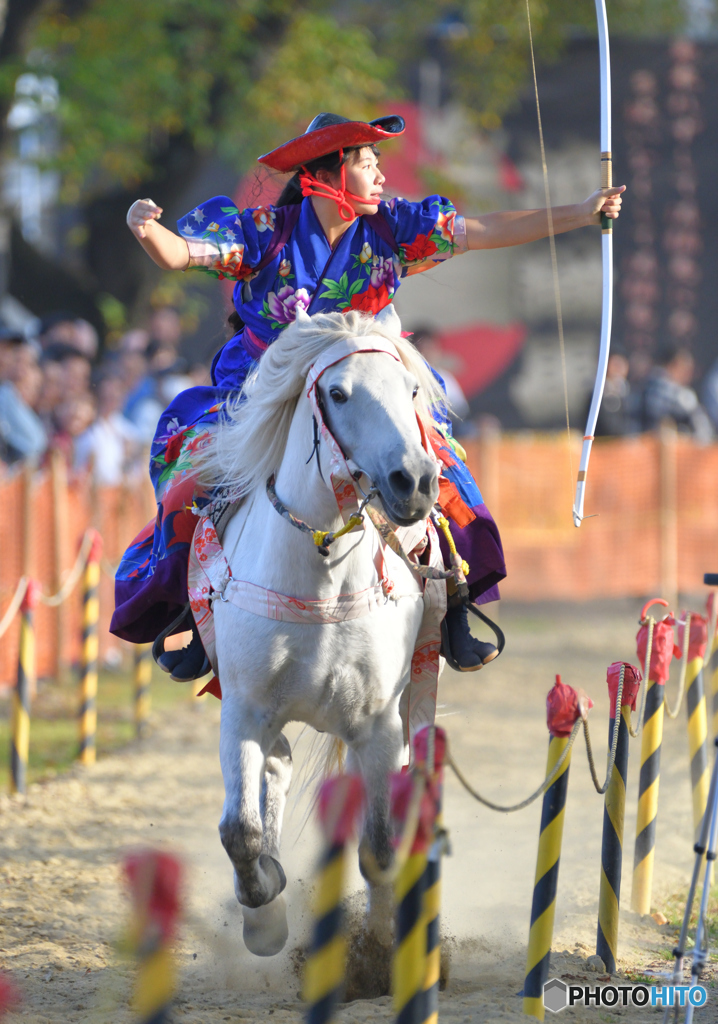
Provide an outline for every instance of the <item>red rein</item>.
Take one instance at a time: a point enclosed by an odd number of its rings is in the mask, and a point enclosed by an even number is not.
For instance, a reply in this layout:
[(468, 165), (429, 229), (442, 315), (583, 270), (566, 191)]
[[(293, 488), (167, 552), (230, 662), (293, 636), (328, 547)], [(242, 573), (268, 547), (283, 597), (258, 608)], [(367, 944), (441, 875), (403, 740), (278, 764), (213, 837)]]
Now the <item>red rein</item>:
[(314, 196), (332, 199), (337, 204), (340, 216), (343, 220), (348, 222), (353, 220), (357, 214), (347, 199), (370, 205), (379, 205), (380, 199), (376, 198), (367, 199), (347, 191), (346, 186), (345, 166), (343, 162), (343, 149), (339, 150), (341, 165), (341, 188), (338, 190), (326, 183), (321, 182), (309, 172), (305, 166), (301, 167), (304, 173), (300, 175), (300, 183), (303, 197)]

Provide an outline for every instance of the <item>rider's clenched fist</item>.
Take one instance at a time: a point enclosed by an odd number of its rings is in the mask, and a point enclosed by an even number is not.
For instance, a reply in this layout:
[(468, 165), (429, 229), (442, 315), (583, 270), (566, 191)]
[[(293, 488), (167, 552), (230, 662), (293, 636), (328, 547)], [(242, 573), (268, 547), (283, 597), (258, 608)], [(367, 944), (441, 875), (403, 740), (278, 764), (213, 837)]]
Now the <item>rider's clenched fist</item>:
[(146, 227), (152, 220), (159, 220), (162, 214), (163, 210), (159, 207), (150, 199), (141, 199), (132, 204), (128, 211), (126, 219), (129, 228), (138, 239), (144, 239), (146, 236)]

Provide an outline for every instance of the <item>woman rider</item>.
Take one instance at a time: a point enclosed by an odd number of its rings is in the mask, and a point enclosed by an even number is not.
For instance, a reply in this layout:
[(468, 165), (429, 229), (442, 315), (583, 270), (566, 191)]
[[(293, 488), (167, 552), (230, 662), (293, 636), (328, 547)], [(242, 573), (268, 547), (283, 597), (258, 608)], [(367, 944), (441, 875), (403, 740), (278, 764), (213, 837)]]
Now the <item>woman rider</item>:
[[(194, 628), (187, 604), (187, 562), (198, 511), (218, 497), (199, 488), (193, 468), (194, 457), (216, 422), (226, 397), (239, 389), (257, 359), (295, 317), (298, 306), (310, 313), (356, 309), (375, 314), (390, 302), (401, 279), (470, 249), (495, 248), (531, 242), (549, 234), (546, 210), (506, 211), (473, 218), (458, 216), (451, 202), (435, 194), (418, 203), (380, 199), (385, 178), (379, 169), (377, 144), (404, 132), (403, 118), (389, 115), (366, 124), (323, 112), (312, 121), (305, 133), (258, 159), (276, 171), (294, 172), (275, 205), (238, 211), (230, 199), (219, 196), (201, 204), (178, 222), (179, 236), (157, 223), (163, 211), (150, 200), (137, 200), (128, 212), (127, 223), (147, 253), (163, 269), (201, 268), (219, 278), (234, 278), (234, 312), (229, 320), (238, 331), (214, 358), (211, 386), (190, 388), (174, 399), (160, 420), (152, 447), (150, 469), (158, 503), (158, 518), (141, 532), (126, 552), (116, 576), (116, 607), (111, 628), (116, 635), (137, 643), (154, 641), (159, 635)], [(447, 419), (437, 411), (437, 429), (429, 441), (442, 464), (439, 502), (450, 520), (458, 549), (471, 568), (468, 579), (471, 599), (485, 602), (498, 598), (496, 585), (506, 575), (499, 534), (470, 473), (456, 453)], [(555, 234), (600, 222), (601, 211), (612, 219), (619, 215), (623, 187), (597, 190), (584, 202), (552, 209)], [(450, 600), (446, 623), (453, 657), (465, 671), (477, 670), (494, 657), (497, 649), (470, 636), (465, 605)], [(195, 678), (208, 668), (196, 629), (191, 643), (181, 651), (160, 654), (159, 664), (179, 681)]]

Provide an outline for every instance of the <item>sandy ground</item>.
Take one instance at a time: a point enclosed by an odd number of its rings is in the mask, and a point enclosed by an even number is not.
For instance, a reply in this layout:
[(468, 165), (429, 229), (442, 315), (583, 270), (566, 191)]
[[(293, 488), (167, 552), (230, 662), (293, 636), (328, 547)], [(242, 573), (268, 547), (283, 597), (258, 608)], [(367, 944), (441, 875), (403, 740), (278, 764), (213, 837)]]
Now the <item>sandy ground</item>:
[[(216, 833), (224, 794), (217, 756), (219, 705), (212, 699), (182, 708), (157, 725), (152, 740), (32, 789), (26, 799), (0, 797), (0, 969), (8, 970), (23, 993), (23, 1004), (6, 1019), (44, 1024), (132, 1021), (128, 1006), (134, 968), (116, 950), (128, 912), (118, 867), (123, 849), (147, 843), (180, 853), (187, 867), (187, 912), (176, 950), (182, 984), (172, 1018), (179, 1022), (299, 1022), (304, 1016), (291, 954), (306, 941), (316, 836), (312, 822), (303, 827), (304, 803), (296, 800), (288, 813), (283, 845), (290, 915), (289, 951), (269, 960), (253, 958), (243, 947), (241, 911), (233, 896), (230, 866)], [(441, 719), (457, 761), (478, 788), (499, 802), (513, 802), (532, 792), (544, 774), (547, 739), (543, 701), (557, 671), (567, 683), (583, 686), (594, 699), (593, 738), (600, 751), (605, 743), (608, 709), (605, 669), (612, 660), (633, 660), (638, 602), (586, 606), (505, 606), (500, 613), (509, 641), (503, 658), (477, 676), (444, 675), (440, 689)], [(445, 815), (454, 854), (444, 862), (443, 927), (451, 957), (451, 979), (439, 1001), (442, 1022), (522, 1021), (520, 991), (522, 985), (541, 801), (514, 816), (499, 815), (475, 804), (450, 775), (446, 784)], [(595, 950), (602, 805), (591, 784), (582, 743), (574, 754), (566, 819), (551, 975), (596, 982), (585, 961)], [(686, 887), (692, 863), (687, 741), (684, 714), (665, 728), (653, 909), (665, 907), (670, 895)], [(667, 971), (675, 930), (624, 912), (619, 940), (622, 972)], [(638, 758), (634, 740), (629, 771), (623, 893), (626, 906), (630, 895)], [(338, 1014), (342, 1023), (391, 1020), (391, 1001), (387, 998), (349, 1003)], [(609, 1021), (621, 1015), (637, 1021), (659, 1020), (656, 1010), (567, 1009), (561, 1019)], [(718, 1021), (712, 987), (707, 1006), (696, 1013), (696, 1021)], [(300, 763), (308, 740), (297, 739), (294, 763)], [(349, 890), (362, 888), (354, 866)]]

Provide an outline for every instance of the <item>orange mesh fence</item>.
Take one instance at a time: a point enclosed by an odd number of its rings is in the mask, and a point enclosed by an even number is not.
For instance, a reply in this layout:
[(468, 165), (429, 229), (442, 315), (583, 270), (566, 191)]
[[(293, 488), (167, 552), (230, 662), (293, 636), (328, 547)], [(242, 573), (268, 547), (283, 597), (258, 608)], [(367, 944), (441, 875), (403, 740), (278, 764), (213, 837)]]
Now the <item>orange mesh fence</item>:
[(572, 440), (573, 476), (571, 470), (566, 437), (520, 435), (491, 438), (467, 445), (468, 460), (501, 531), (509, 576), (501, 586), (502, 596), (524, 600), (552, 599), (579, 600), (602, 597), (640, 596), (661, 591), (670, 599), (677, 590), (692, 593), (701, 591), (703, 573), (718, 567), (718, 445), (699, 446), (668, 431), (661, 438), (647, 435), (626, 439), (599, 439), (594, 445), (587, 478), (586, 515), (596, 517), (586, 519), (579, 530), (574, 527), (571, 514), (580, 440)]
[[(86, 530), (94, 526), (103, 536), (105, 568), (116, 565), (125, 547), (154, 514), (154, 503), (149, 483), (134, 483), (118, 488), (93, 488), (85, 475), (68, 481), (63, 461), (56, 460), (49, 469), (34, 473), (20, 472), (0, 476), (0, 535), (3, 539), (0, 560), (0, 617), (8, 606), (21, 575), (26, 575), (40, 581), (43, 593), (48, 595), (56, 593), (75, 562)], [(63, 668), (77, 663), (80, 653), (82, 586), (81, 581), (65, 602), (56, 609), (39, 604), (35, 614), (37, 670), (39, 677), (54, 677)], [(18, 653), (19, 621), (18, 616), (0, 640), (0, 685), (8, 685), (15, 680)], [(114, 602), (113, 580), (103, 571), (100, 588), (100, 650), (103, 655), (110, 644), (119, 643), (108, 633)]]
[[(574, 480), (570, 475), (567, 438), (559, 436), (518, 435), (490, 437), (467, 445), (468, 459), (502, 534), (509, 576), (500, 588), (504, 597), (525, 600), (551, 599), (580, 600), (602, 597), (642, 596), (661, 592), (671, 600), (675, 591), (700, 592), (704, 571), (718, 571), (718, 445), (703, 447), (670, 434), (595, 442), (588, 475), (586, 515), (598, 514), (576, 529), (571, 520)], [(75, 560), (86, 528), (98, 528), (104, 540), (104, 566), (116, 565), (126, 545), (155, 513), (149, 481), (116, 488), (93, 488), (86, 476), (67, 481), (63, 463), (55, 461), (51, 468), (34, 474), (20, 472), (0, 477), (0, 618), (7, 607), (22, 574), (39, 579), (46, 594), (55, 593)], [(38, 675), (48, 678), (79, 659), (82, 588), (78, 587), (58, 610), (40, 605), (36, 616)], [(0, 685), (9, 685), (15, 679), (19, 625), (17, 619), (0, 640)], [(107, 633), (113, 606), (113, 580), (103, 571), (100, 596), (101, 654), (118, 642)], [(572, 441), (574, 475), (577, 468), (580, 440)]]

